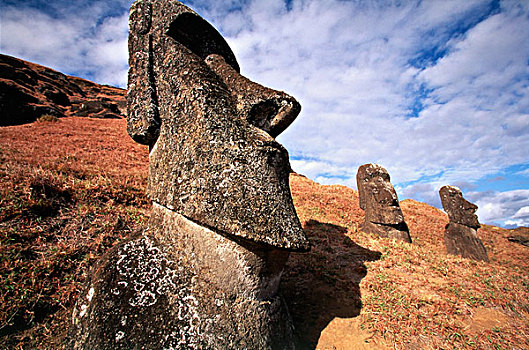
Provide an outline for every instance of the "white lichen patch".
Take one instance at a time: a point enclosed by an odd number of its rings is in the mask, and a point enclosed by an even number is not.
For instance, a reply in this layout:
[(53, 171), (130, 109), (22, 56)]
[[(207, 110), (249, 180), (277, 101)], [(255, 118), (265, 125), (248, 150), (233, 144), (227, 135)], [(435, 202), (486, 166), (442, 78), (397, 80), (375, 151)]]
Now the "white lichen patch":
[(172, 264), (165, 253), (153, 245), (153, 243), (147, 236), (143, 236), (141, 239), (130, 241), (122, 247), (119, 252), (119, 259), (117, 263), (117, 268), (119, 275), (119, 280), (116, 287), (112, 291), (117, 295), (120, 289), (134, 290), (133, 296), (127, 302), (134, 307), (148, 307), (157, 303), (159, 296), (175, 290), (175, 272), (166, 266)]
[(124, 338), (125, 334), (123, 331), (118, 331), (115, 336), (115, 340), (118, 342)]
[[(172, 309), (177, 312), (170, 317), (176, 317), (178, 326), (174, 328), (167, 334), (163, 335), (165, 342), (165, 348), (186, 349), (197, 349), (201, 347), (199, 342), (203, 338), (201, 329), (202, 323), (198, 307), (199, 302), (190, 290), (189, 281), (193, 278), (189, 268), (184, 268), (171, 259), (166, 252), (154, 245), (154, 241), (146, 236), (137, 239), (124, 244), (118, 252), (119, 258), (116, 264), (118, 278), (115, 286), (112, 290), (118, 289), (121, 295), (127, 296), (126, 303), (134, 308), (140, 314), (144, 313), (147, 308), (154, 307), (162, 298), (167, 298)], [(120, 327), (129, 327), (126, 314), (120, 317)], [(117, 342), (126, 334), (120, 330), (116, 335)]]
[(81, 309), (79, 316), (82, 317), (84, 317), (87, 311), (88, 307), (87, 305), (81, 305), (80, 309)]
[(119, 281), (117, 284), (122, 287), (125, 288), (128, 286), (128, 283), (124, 281)]
[(91, 287), (88, 292), (87, 295), (88, 302), (91, 302), (93, 297), (95, 293), (95, 291), (93, 287)]

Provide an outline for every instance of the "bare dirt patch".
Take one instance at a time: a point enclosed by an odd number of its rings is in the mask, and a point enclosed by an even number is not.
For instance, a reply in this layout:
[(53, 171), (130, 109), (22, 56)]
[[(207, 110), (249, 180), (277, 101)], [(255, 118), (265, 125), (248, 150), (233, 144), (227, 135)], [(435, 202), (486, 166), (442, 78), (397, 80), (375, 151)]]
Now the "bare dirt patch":
[(478, 307), (478, 308), (474, 310), (472, 315), (467, 319), (463, 322), (465, 326), (471, 334), (479, 334), (486, 331), (493, 331), (497, 332), (501, 331), (501, 328), (508, 325), (511, 321), (511, 317), (507, 316), (500, 310), (482, 307)]

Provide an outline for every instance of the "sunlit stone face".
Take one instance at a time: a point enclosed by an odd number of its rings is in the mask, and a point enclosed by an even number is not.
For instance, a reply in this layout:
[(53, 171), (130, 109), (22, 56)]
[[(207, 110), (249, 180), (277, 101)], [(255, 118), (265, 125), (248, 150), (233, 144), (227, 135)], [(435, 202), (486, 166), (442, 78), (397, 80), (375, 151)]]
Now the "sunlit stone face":
[(476, 205), (464, 199), (461, 190), (454, 186), (443, 186), (439, 191), (443, 208), (447, 213), (451, 222), (478, 229), (480, 225), (477, 215), (475, 213), (478, 208)]
[(365, 210), (366, 220), (372, 222), (391, 225), (395, 225), (404, 221), (396, 192), (390, 181), (390, 176), (386, 169), (376, 164), (368, 164), (360, 167), (357, 177), (357, 182), (360, 200), (360, 207)]
[[(149, 195), (153, 201), (221, 234), (238, 239), (243, 239), (290, 250), (305, 250), (309, 247), (293, 205), (288, 182), (290, 167), (287, 151), (274, 138), (294, 120), (300, 109), (299, 105), (290, 95), (263, 87), (241, 76), (235, 57), (218, 32), (189, 8), (175, 1), (139, 1), (132, 7), (131, 17), (140, 23), (130, 28), (139, 30), (129, 39), (129, 53), (130, 61), (128, 102), (129, 106), (128, 131), (136, 141), (150, 145)], [(141, 15), (151, 17), (141, 20)]]
[(365, 220), (360, 226), (361, 230), (379, 235), (378, 236), (398, 239), (411, 243), (411, 238), (409, 234), (409, 230), (403, 216), (396, 192), (390, 181), (390, 176), (386, 169), (377, 164), (365, 164), (359, 167), (357, 175), (357, 182), (360, 206), (365, 212)]

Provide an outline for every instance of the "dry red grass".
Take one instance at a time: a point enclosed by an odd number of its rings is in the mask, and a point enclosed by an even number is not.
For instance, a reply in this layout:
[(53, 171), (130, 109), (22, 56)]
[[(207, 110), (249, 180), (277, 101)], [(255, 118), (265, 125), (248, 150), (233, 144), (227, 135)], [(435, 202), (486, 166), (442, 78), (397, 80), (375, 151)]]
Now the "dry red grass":
[(112, 246), (142, 226), (150, 206), (144, 193), (147, 168), (147, 150), (132, 141), (124, 131), (124, 120), (100, 120), (84, 118), (65, 118), (55, 122), (38, 122), (21, 126), (0, 128), (0, 344), (0, 348), (60, 348), (66, 337), (67, 319), (79, 291), (89, 269), (96, 259)]
[[(443, 231), (448, 219), (443, 212), (422, 203), (406, 200), (401, 203), (414, 243), (409, 244), (379, 238), (357, 230), (364, 214), (358, 205), (358, 192), (343, 186), (323, 186), (295, 173), (291, 177), (291, 187), (298, 214), (313, 246), (311, 253), (291, 255), (281, 287), (290, 307), (302, 348), (340, 349), (363, 348), (436, 349), (466, 348), (471, 349), (529, 349), (529, 308), (528, 247), (507, 240), (512, 231), (486, 225), (478, 231), (491, 257), (490, 264), (445, 255), (443, 244)], [(144, 193), (148, 161), (146, 148), (134, 143), (125, 133), (125, 120), (63, 118), (56, 122), (43, 122), (0, 129), (0, 343), (9, 348), (54, 349), (64, 347), (68, 317), (90, 266), (106, 250), (144, 225), (150, 206)]]
[[(345, 317), (339, 314), (321, 333), (318, 348), (325, 349), (371, 348), (426, 349), (478, 348), (483, 349), (524, 349), (529, 347), (529, 265), (528, 258), (529, 248), (509, 241), (508, 237), (513, 231), (485, 225), (478, 232), (488, 251), (491, 260), (490, 264), (446, 255), (443, 242), (444, 228), (448, 221), (447, 216), (440, 210), (414, 200), (404, 200), (401, 204), (413, 241), (412, 245), (388, 239), (382, 239), (359, 231), (358, 226), (363, 218), (363, 211), (359, 208), (357, 192), (342, 186), (322, 186), (298, 175), (292, 175), (291, 187), (298, 214), (305, 223), (309, 238), (316, 238), (315, 251), (329, 246), (329, 240), (320, 243), (310, 223), (315, 220), (322, 225), (339, 225), (329, 230), (340, 237), (333, 242), (349, 243), (342, 237), (348, 237), (355, 245), (366, 249), (366, 254), (355, 257), (358, 264), (366, 263), (367, 275), (357, 271), (356, 278), (349, 278), (351, 291), (359, 280), (359, 297), (362, 305), (357, 318), (356, 311)], [(341, 255), (334, 253), (325, 257), (326, 265), (333, 265), (332, 261)], [(362, 344), (351, 344), (351, 332), (356, 332), (356, 339), (364, 340)], [(354, 297), (350, 295), (333, 303), (345, 305)], [(346, 272), (340, 271), (336, 279), (351, 277), (352, 271)], [(371, 260), (376, 252), (382, 253), (380, 258)], [(291, 260), (304, 259), (297, 253)], [(299, 304), (311, 304), (309, 299)]]

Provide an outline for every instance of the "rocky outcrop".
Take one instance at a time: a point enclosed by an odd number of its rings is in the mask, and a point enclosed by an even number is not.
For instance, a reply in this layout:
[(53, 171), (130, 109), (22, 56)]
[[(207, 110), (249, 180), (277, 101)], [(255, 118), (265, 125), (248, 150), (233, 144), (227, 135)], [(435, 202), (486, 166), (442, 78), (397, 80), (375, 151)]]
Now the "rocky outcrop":
[(405, 221), (401, 210), (396, 192), (390, 181), (390, 176), (386, 169), (379, 165), (375, 164), (365, 164), (359, 167), (357, 174), (357, 183), (359, 195), (360, 206), (365, 212), (365, 220), (360, 226), (361, 230), (379, 235), (381, 237), (387, 237), (405, 241), (411, 243), (411, 239), (408, 227)]
[(475, 213), (478, 207), (464, 199), (459, 188), (452, 186), (443, 186), (439, 192), (443, 207), (450, 220), (446, 227), (444, 239), (446, 249), (448, 254), (456, 255), (476, 260), (489, 261), (488, 255), (482, 242), (477, 236), (477, 229), (481, 226)]
[(508, 238), (509, 241), (517, 243), (529, 247), (529, 227), (518, 227), (514, 229), (511, 229), (512, 234), (509, 235)]
[(511, 235), (507, 237), (509, 241), (517, 243), (529, 247), (529, 237), (525, 237), (521, 235)]
[(76, 77), (65, 75), (49, 68), (9, 56), (0, 54), (0, 126), (16, 125), (36, 121), (41, 115), (48, 114), (58, 117), (71, 116), (107, 118), (124, 118), (126, 113), (125, 90), (105, 85), (101, 85)]
[[(310, 247), (295, 211), (290, 193), (288, 152), (271, 136), (280, 134), (299, 113), (300, 107), (293, 97), (261, 86), (241, 76), (235, 57), (226, 42), (214, 28), (189, 8), (176, 1), (140, 0), (134, 3), (130, 11), (128, 116), (127, 130), (134, 140), (150, 146), (148, 193), (154, 204), (149, 226), (141, 235), (119, 246), (104, 257), (92, 274), (86, 290), (79, 300), (73, 320), (75, 349), (128, 349), (132, 348), (215, 349), (241, 348), (256, 349), (290, 349), (294, 347), (290, 316), (278, 292), (281, 274), (291, 251), (307, 251)], [(275, 107), (255, 113), (256, 106), (264, 103)]]

